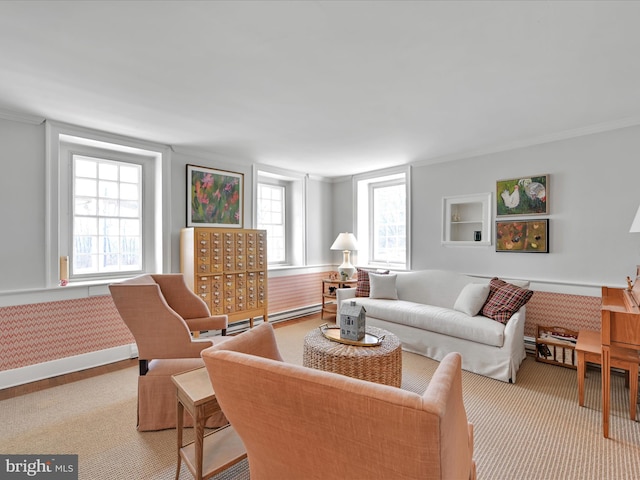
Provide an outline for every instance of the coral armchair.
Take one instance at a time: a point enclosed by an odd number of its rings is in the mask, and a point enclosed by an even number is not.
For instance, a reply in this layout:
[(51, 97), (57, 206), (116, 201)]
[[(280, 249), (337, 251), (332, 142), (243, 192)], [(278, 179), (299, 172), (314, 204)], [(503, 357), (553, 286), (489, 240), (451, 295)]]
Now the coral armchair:
[[(227, 316), (210, 316), (208, 308), (204, 302), (188, 288), (181, 274), (143, 275), (109, 286), (114, 303), (121, 317), (134, 336), (138, 349), (140, 372), (138, 380), (138, 429), (142, 431), (176, 428), (176, 390), (170, 375), (204, 366), (199, 352), (228, 337), (213, 337), (209, 339), (193, 339), (190, 330), (227, 330)], [(222, 415), (212, 420), (211, 424), (222, 424), (226, 422)], [(192, 425), (192, 419), (185, 416), (185, 424)]]
[(396, 388), (281, 362), (271, 324), (261, 324), (253, 329), (203, 351), (202, 355), (220, 406), (246, 447), (252, 480), (292, 478), (319, 479), (343, 478), (394, 479), (476, 479), (476, 469), (473, 457), (473, 430), (467, 419), (462, 397), (461, 356), (457, 353), (450, 353), (441, 361), (425, 392), (421, 395)]

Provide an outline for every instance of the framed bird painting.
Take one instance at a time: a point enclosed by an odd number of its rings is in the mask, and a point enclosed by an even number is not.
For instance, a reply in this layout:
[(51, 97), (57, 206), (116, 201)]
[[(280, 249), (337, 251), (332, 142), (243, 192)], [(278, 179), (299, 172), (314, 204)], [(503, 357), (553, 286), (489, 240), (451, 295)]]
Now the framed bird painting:
[(523, 177), (512, 179), (502, 180), (496, 181), (496, 217), (520, 215), (544, 215), (549, 213), (548, 205), (549, 179), (549, 175), (538, 175), (536, 176)]
[(496, 221), (496, 252), (546, 253), (549, 253), (549, 219), (536, 219), (534, 220), (522, 220)]

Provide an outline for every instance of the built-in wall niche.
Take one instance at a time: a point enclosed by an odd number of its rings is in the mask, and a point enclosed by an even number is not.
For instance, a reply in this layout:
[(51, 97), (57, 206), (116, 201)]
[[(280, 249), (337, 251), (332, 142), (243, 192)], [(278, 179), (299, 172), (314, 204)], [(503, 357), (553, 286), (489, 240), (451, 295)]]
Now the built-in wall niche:
[(491, 198), (492, 194), (488, 192), (479, 194), (452, 196), (443, 197), (443, 203), (442, 244), (448, 246), (492, 246), (491, 217)]

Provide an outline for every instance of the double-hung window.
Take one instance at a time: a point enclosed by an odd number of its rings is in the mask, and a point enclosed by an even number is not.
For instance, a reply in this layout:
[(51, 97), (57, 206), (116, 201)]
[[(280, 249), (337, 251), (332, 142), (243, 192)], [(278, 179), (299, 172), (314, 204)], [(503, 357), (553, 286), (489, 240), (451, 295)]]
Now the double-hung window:
[(354, 177), (354, 187), (356, 194), (356, 235), (358, 239), (359, 247), (357, 254), (357, 264), (397, 269), (410, 269), (410, 226), (409, 222), (410, 174), (409, 166), (403, 168), (371, 173)]
[(77, 278), (84, 275), (98, 275), (104, 273), (138, 273), (142, 271), (144, 234), (143, 230), (142, 165), (81, 155), (72, 154), (72, 187), (73, 191), (71, 237), (71, 275)]
[(371, 219), (369, 241), (371, 262), (379, 264), (404, 264), (406, 260), (406, 186), (403, 178), (380, 182), (373, 182), (369, 184), (369, 207)]
[(254, 165), (254, 223), (256, 227), (267, 231), (267, 259), (270, 266), (278, 267), (298, 265), (305, 265), (305, 220), (306, 176), (302, 174), (272, 167)]
[(281, 184), (272, 184), (259, 182), (257, 190), (258, 220), (257, 225), (259, 229), (265, 229), (267, 232), (267, 254), (268, 262), (274, 264), (285, 264), (287, 260), (286, 252), (287, 244), (286, 200), (286, 186)]
[(169, 244), (170, 236), (168, 225), (170, 198), (168, 167), (170, 151), (165, 147), (77, 127), (47, 122), (47, 180), (48, 189), (47, 244), (47, 278), (50, 285), (57, 284), (59, 276), (59, 257), (69, 257), (69, 283), (85, 281), (106, 281), (148, 272), (153, 273), (162, 272), (165, 267), (169, 268), (170, 252), (163, 249), (164, 244)]

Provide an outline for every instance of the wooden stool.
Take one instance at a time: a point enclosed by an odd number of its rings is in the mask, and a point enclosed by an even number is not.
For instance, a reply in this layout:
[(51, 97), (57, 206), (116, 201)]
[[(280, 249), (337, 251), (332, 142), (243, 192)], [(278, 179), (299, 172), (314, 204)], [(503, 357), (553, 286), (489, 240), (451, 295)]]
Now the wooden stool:
[[(601, 359), (602, 345), (600, 332), (580, 330), (578, 336), (577, 343), (575, 349), (577, 356), (578, 363), (577, 367), (579, 402), (579, 406), (584, 406), (584, 382), (586, 370), (586, 362), (594, 363), (601, 366)], [(635, 421), (636, 417), (636, 407), (638, 391), (638, 374), (640, 359), (638, 351), (615, 347), (611, 347), (611, 367), (625, 370), (628, 374), (628, 379), (630, 406), (630, 418)]]

